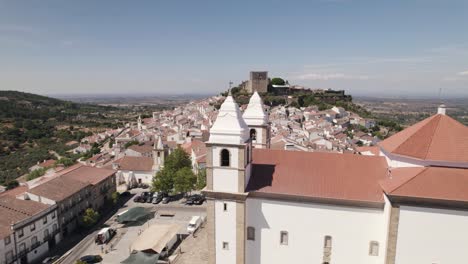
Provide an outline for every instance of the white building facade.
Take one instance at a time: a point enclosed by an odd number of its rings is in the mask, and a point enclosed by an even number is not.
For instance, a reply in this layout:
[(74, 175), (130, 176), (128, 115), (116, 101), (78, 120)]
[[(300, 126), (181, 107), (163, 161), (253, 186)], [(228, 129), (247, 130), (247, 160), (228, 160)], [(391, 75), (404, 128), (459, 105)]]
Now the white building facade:
[[(207, 161), (207, 186), (205, 193), (208, 199), (208, 229), (209, 263), (243, 264), (300, 263), (360, 263), (364, 264), (463, 263), (468, 261), (468, 239), (462, 234), (468, 232), (468, 148), (457, 146), (444, 146), (441, 142), (447, 142), (448, 131), (453, 131), (457, 142), (468, 142), (468, 131), (466, 127), (447, 117), (436, 115), (437, 121), (425, 121), (431, 128), (437, 124), (442, 127), (436, 129), (430, 142), (415, 140), (421, 137), (410, 135), (425, 125), (417, 124), (383, 142), (380, 146), (380, 156), (370, 157), (349, 154), (307, 153), (268, 149), (268, 133), (256, 132), (267, 137), (256, 137), (261, 143), (253, 142), (251, 128), (269, 129), (267, 117), (262, 115), (263, 108), (259, 108), (259, 95), (254, 93), (242, 118), (237, 105), (231, 96), (227, 97), (210, 132)], [(429, 149), (423, 158), (413, 153), (413, 149)], [(416, 141), (404, 143), (411, 147), (398, 146), (408, 140)], [(410, 152), (401, 154), (402, 149)]]

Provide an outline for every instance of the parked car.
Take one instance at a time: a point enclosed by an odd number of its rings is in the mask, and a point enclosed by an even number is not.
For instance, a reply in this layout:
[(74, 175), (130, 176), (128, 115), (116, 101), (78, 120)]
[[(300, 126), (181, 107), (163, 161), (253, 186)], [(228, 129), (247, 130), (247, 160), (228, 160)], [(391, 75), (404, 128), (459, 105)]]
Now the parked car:
[(162, 197), (153, 197), (152, 202), (153, 204), (157, 204), (161, 202), (162, 201)]
[(116, 231), (117, 230), (110, 228), (104, 228), (100, 230), (95, 239), (95, 243), (100, 244), (104, 244), (111, 240), (114, 235), (115, 237)]
[(134, 197), (133, 201), (136, 202), (143, 202), (144, 200), (144, 198), (139, 195), (138, 195)]
[(199, 216), (193, 216), (189, 223), (187, 227), (187, 232), (190, 234), (195, 233), (195, 232), (200, 226), (202, 222), (202, 218)]
[(42, 264), (51, 264), (55, 262), (55, 261), (59, 259), (59, 257), (57, 254), (56, 256), (48, 257), (42, 261)]
[(88, 255), (81, 257), (79, 260), (86, 263), (91, 264), (96, 263), (100, 263), (102, 261), (102, 257), (99, 255)]
[(160, 203), (163, 199), (164, 197), (168, 196), (167, 193), (161, 192), (155, 192), (153, 195), (152, 203), (155, 204), (156, 204)]
[(167, 196), (162, 199), (162, 203), (165, 204), (169, 203), (172, 199), (170, 196)]
[(194, 204), (199, 205), (203, 204), (203, 202), (207, 199), (203, 196), (205, 195), (198, 194), (194, 194), (194, 195), (189, 196), (186, 200), (185, 204), (189, 205), (193, 205)]
[(120, 196), (122, 197), (126, 197), (131, 196), (131, 193), (128, 191), (123, 192)]
[(150, 192), (146, 198), (146, 202), (149, 203), (151, 203), (153, 198), (153, 194), (155, 193), (151, 192)]

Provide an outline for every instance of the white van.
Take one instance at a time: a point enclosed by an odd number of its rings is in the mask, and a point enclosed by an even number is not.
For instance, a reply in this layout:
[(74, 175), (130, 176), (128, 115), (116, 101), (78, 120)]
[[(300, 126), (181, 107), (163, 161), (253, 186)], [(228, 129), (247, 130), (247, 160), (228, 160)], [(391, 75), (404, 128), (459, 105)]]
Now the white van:
[(95, 239), (95, 243), (100, 244), (104, 244), (108, 242), (116, 233), (116, 232), (114, 229), (110, 228), (104, 228), (100, 230)]
[(202, 222), (202, 218), (199, 216), (193, 216), (189, 223), (187, 227), (187, 232), (190, 234), (195, 232), (200, 226)]

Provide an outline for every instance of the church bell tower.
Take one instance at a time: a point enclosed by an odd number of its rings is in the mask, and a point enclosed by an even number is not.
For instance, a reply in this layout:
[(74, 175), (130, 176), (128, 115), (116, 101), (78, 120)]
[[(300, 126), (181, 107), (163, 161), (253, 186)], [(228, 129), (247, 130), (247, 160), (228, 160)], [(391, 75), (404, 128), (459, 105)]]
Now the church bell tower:
[(210, 137), (207, 143), (207, 186), (204, 192), (207, 197), (207, 223), (209, 255), (208, 264), (234, 264), (245, 263), (245, 237), (246, 233), (245, 220), (245, 201), (248, 194), (244, 192), (250, 176), (252, 153), (252, 147), (249, 135), (249, 129), (242, 116), (239, 107), (230, 94), (221, 106), (217, 118), (210, 131)]
[(252, 142), (252, 145), (256, 148), (270, 148), (270, 127), (267, 114), (264, 109), (264, 105), (262, 100), (260, 96), (256, 90), (250, 99), (248, 106), (244, 112), (243, 117), (249, 129), (249, 136)]

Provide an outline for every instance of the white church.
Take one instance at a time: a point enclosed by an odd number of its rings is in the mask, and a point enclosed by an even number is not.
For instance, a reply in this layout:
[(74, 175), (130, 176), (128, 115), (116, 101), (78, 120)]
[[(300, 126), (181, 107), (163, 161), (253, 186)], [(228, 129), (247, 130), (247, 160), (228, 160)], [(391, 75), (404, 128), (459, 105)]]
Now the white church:
[(233, 98), (229, 95), (221, 106), (218, 116), (210, 131), (207, 162), (207, 186), (205, 192), (208, 199), (208, 213), (207, 224), (210, 264), (272, 264), (279, 263), (352, 264), (449, 264), (468, 263), (468, 128), (445, 114), (445, 109), (442, 105), (436, 114), (396, 134), (380, 143), (373, 155), (343, 154), (269, 150), (269, 122), (259, 95), (254, 93), (243, 116)]

